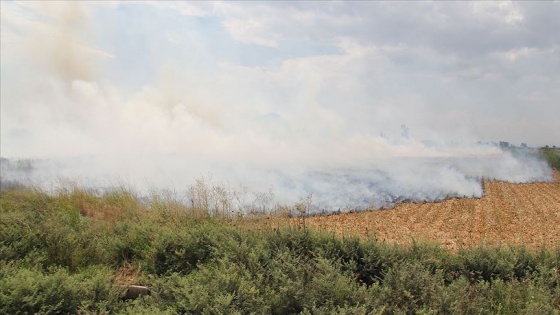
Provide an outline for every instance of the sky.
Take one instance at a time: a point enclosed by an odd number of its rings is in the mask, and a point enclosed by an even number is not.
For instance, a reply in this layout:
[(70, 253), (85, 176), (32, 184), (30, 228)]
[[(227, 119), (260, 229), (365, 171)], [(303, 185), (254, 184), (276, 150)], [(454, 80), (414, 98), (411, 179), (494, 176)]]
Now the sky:
[(495, 155), (494, 148), (471, 146), (477, 142), (507, 141), (516, 145), (543, 146), (560, 144), (560, 1), (497, 2), (345, 1), (274, 2), (153, 2), (111, 1), (65, 2), (1, 1), (1, 58), (0, 155), (9, 158), (64, 159), (64, 164), (78, 163), (72, 171), (79, 175), (85, 167), (92, 173), (116, 174), (125, 169), (123, 177), (141, 173), (142, 181), (164, 183), (177, 174), (216, 172), (224, 178), (248, 178), (253, 181), (262, 173), (250, 173), (252, 169), (313, 170), (328, 168), (373, 169), (392, 168), (375, 159)]

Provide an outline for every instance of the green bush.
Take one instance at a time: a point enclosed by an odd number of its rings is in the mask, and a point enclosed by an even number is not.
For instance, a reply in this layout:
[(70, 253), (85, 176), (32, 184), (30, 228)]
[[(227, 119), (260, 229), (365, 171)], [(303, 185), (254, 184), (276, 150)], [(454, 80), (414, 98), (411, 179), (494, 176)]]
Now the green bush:
[[(61, 191), (53, 195), (31, 190), (4, 190), (0, 195), (0, 313), (14, 314), (49, 313), (119, 313), (142, 314), (160, 313), (219, 314), (548, 314), (558, 314), (560, 310), (560, 248), (531, 252), (521, 247), (481, 247), (450, 253), (433, 244), (414, 244), (410, 247), (381, 244), (372, 240), (364, 241), (306, 229), (285, 228), (253, 230), (233, 226), (229, 220), (189, 215), (172, 200), (168, 207), (162, 198), (152, 208), (136, 201), (134, 195), (126, 191), (97, 195), (81, 190)], [(122, 299), (126, 283), (149, 285), (153, 294), (134, 300)], [(131, 272), (123, 266), (134, 266)]]
[(154, 259), (153, 268), (154, 272), (160, 275), (175, 273), (188, 273), (197, 267), (197, 266), (206, 262), (213, 256), (218, 239), (217, 234), (223, 232), (207, 224), (203, 224), (199, 226), (186, 228), (175, 232), (167, 230), (158, 234), (154, 247)]
[(542, 156), (549, 164), (553, 169), (560, 170), (560, 149), (556, 148), (541, 148), (540, 152)]
[(98, 312), (109, 310), (110, 306), (118, 301), (120, 292), (110, 285), (111, 272), (105, 268), (89, 269), (77, 274), (70, 274), (66, 269), (53, 267), (44, 272), (38, 269), (22, 268), (4, 264), (0, 276), (0, 314), (38, 314), (75, 313), (80, 309)]

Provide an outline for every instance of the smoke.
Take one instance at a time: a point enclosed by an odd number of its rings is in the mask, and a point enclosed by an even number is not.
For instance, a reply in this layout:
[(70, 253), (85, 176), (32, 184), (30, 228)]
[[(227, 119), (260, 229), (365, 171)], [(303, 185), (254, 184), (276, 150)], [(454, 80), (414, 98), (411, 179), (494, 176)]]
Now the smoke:
[[(353, 113), (353, 100), (339, 97), (357, 91), (342, 73), (350, 67), (357, 67), (370, 57), (360, 51), (329, 57), (303, 58), (285, 62), (279, 69), (257, 70), (226, 63), (216, 64), (203, 59), (204, 51), (200, 55), (200, 63), (181, 62), (173, 59), (158, 67), (155, 76), (131, 91), (108, 77), (103, 71), (114, 57), (88, 43), (88, 11), (73, 2), (45, 15), (49, 28), (30, 25), (25, 30), (23, 54), (1, 61), (10, 70), (2, 71), (2, 155), (11, 161), (2, 163), (2, 182), (21, 181), (49, 188), (61, 180), (79, 180), (83, 186), (104, 187), (121, 180), (142, 192), (170, 187), (184, 192), (196, 179), (210, 174), (215, 181), (249, 191), (254, 197), (272, 191), (277, 202), (290, 205), (312, 194), (315, 210), (359, 209), (389, 207), (400, 201), (431, 201), (454, 197), (480, 197), (483, 193), (481, 179), (521, 182), (552, 180), (551, 169), (528, 150), (516, 153), (491, 145), (477, 144), (465, 139), (423, 141), (414, 136), (415, 128), (405, 125), (408, 116), (399, 114), (400, 109), (389, 109), (386, 102), (367, 104), (373, 108), (371, 125), (358, 124), (354, 118), (363, 112)], [(324, 77), (313, 75), (309, 68), (318, 69), (327, 64), (336, 68)], [(387, 130), (401, 125), (401, 135), (393, 138)], [(29, 165), (16, 162), (18, 158), (34, 159)], [(404, 111), (410, 110), (409, 100), (404, 100)]]

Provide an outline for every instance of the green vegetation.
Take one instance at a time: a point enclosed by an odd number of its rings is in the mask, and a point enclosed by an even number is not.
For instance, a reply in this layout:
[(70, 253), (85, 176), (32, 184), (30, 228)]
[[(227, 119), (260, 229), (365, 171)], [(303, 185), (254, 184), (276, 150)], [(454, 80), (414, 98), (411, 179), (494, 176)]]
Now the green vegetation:
[[(415, 244), (408, 248), (349, 238), (301, 228), (285, 228), (247, 229), (251, 219), (227, 218), (213, 216), (164, 196), (155, 196), (143, 203), (125, 188), (97, 195), (78, 189), (62, 190), (52, 195), (30, 189), (2, 190), (0, 197), (0, 314), (60, 313), (201, 314), (509, 314), (560, 314), (560, 249), (530, 252), (522, 248), (480, 248), (450, 253), (433, 244)], [(127, 284), (147, 285), (152, 294), (135, 299), (124, 299)]]
[(556, 170), (560, 170), (560, 148), (556, 148), (544, 147), (546, 148), (541, 148), (540, 152), (546, 161), (550, 164), (552, 168)]

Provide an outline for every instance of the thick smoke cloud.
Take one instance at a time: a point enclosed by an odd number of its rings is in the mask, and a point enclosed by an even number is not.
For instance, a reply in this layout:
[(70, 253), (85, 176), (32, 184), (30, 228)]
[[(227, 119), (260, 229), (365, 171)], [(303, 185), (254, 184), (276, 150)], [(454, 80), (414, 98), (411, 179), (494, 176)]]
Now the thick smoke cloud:
[[(60, 178), (79, 179), (84, 186), (99, 187), (121, 180), (141, 191), (171, 187), (183, 191), (198, 178), (211, 174), (214, 180), (247, 190), (253, 198), (272, 191), (277, 202), (290, 204), (312, 194), (315, 208), (328, 210), (390, 206), (399, 201), (438, 200), (452, 196), (481, 197), (481, 178), (519, 182), (551, 180), (551, 169), (530, 155), (515, 154), (492, 145), (476, 144), (481, 138), (472, 129), (476, 121), (486, 119), (476, 102), (491, 103), (507, 93), (484, 88), (505, 86), (499, 78), (518, 75), (520, 91), (537, 99), (532, 103), (551, 114), (558, 110), (546, 101), (556, 94), (547, 92), (559, 78), (547, 69), (529, 71), (545, 84), (537, 90), (528, 88), (535, 81), (495, 61), (503, 52), (524, 66), (536, 58), (557, 68), (558, 45), (543, 39), (535, 48), (519, 49), (508, 26), (517, 24), (524, 8), (501, 7), (481, 15), (489, 18), (483, 29), (496, 24), (495, 16), (505, 16), (503, 44), (470, 50), (460, 45), (449, 47), (443, 29), (422, 21), (413, 22), (433, 32), (433, 45), (426, 45), (405, 25), (404, 13), (417, 5), (437, 16), (454, 16), (462, 12), (450, 5), (416, 4), (398, 9), (385, 2), (378, 9), (338, 4), (291, 4), (288, 9), (260, 3), (253, 10), (241, 4), (192, 5), (170, 4), (105, 4), (89, 5), (70, 3), (44, 6), (40, 3), (6, 4), (2, 2), (2, 157), (34, 159), (33, 169), (2, 165), (2, 180), (25, 180), (51, 188)], [(534, 123), (532, 110), (515, 101), (507, 112), (492, 107), (484, 111), (504, 120), (503, 126), (524, 118)], [(367, 28), (354, 25), (357, 14), (368, 12), (387, 12), (374, 21), (365, 21)], [(297, 19), (288, 27), (281, 19), (260, 19), (275, 12)], [(549, 114), (539, 128), (552, 140)], [(490, 140), (502, 140), (503, 131), (498, 128)], [(389, 33), (381, 32), (378, 23), (390, 28)], [(119, 9), (127, 13), (110, 19), (105, 16), (118, 14)], [(171, 31), (182, 26), (185, 30), (179, 33)], [(466, 58), (448, 53), (455, 50)]]

